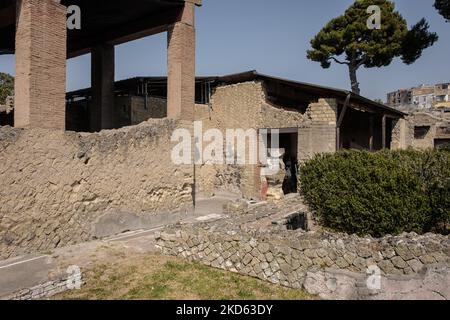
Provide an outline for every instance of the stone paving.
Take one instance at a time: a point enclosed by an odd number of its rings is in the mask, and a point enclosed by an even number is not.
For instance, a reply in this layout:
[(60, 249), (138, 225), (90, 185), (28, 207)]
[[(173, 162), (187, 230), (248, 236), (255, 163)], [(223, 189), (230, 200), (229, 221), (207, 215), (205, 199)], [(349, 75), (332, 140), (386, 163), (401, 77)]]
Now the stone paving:
[[(310, 218), (300, 196), (289, 196), (282, 201), (275, 203), (257, 203), (240, 200), (235, 202), (230, 198), (200, 200), (197, 215), (185, 219), (177, 224), (124, 233), (110, 238), (58, 249), (45, 254), (20, 257), (0, 262), (0, 299), (42, 299), (68, 289), (67, 282), (73, 280), (67, 271), (70, 266), (78, 266), (83, 270), (98, 262), (113, 261), (115, 254), (157, 252), (182, 257), (214, 267), (255, 277), (285, 286), (304, 289), (325, 299), (450, 299), (450, 274), (449, 270), (450, 244), (449, 237), (431, 234), (424, 235), (406, 234), (378, 239), (326, 232), (314, 226), (309, 219), (305, 225), (306, 229), (288, 230), (287, 225), (293, 215), (303, 214)], [(369, 275), (367, 271), (376, 266), (380, 273), (380, 289), (368, 287)]]

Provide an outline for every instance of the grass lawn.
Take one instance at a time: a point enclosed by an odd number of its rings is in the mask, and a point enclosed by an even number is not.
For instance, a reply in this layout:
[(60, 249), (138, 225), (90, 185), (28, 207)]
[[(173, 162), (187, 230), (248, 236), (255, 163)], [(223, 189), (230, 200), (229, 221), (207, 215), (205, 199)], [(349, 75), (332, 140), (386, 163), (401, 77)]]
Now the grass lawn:
[(117, 258), (115, 263), (97, 264), (90, 270), (83, 270), (83, 280), (86, 284), (79, 290), (69, 291), (54, 297), (54, 299), (88, 299), (92, 300), (103, 299), (111, 300), (120, 299), (150, 300), (155, 299), (162, 299), (167, 300), (172, 299), (213, 300), (246, 300), (251, 299), (255, 300), (262, 299), (275, 300), (279, 299), (294, 300), (314, 299), (302, 290), (290, 289), (275, 285), (256, 279), (212, 268), (195, 263), (187, 262), (181, 259), (159, 255), (150, 255), (137, 255), (130, 257), (125, 256)]

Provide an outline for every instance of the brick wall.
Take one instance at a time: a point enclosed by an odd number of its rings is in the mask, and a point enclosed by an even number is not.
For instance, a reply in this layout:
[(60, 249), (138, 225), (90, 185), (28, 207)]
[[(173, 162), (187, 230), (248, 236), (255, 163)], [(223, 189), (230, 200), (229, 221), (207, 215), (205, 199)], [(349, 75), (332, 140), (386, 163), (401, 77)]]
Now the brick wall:
[(194, 21), (195, 7), (193, 3), (186, 3), (183, 12), (180, 22), (176, 23), (169, 28), (168, 33), (168, 92), (167, 96), (168, 100), (168, 117), (176, 119), (193, 120), (194, 116), (195, 92), (195, 23)]
[(308, 120), (299, 129), (299, 153), (298, 157), (301, 162), (306, 161), (310, 159), (319, 153), (328, 153), (336, 151), (336, 133), (337, 111), (337, 102), (333, 99), (319, 99), (318, 103), (312, 103), (308, 108), (306, 113)]
[(66, 55), (66, 8), (54, 0), (20, 0), (19, 5), (16, 38), (15, 116), (15, 127), (34, 127), (64, 130), (65, 126)]
[(167, 100), (162, 98), (154, 97), (147, 97), (147, 106), (145, 102), (145, 97), (131, 96), (131, 124), (134, 125), (138, 124), (149, 119), (156, 119), (165, 118), (167, 115)]
[(306, 113), (309, 118), (315, 124), (320, 124), (334, 126), (336, 125), (337, 117), (337, 102), (333, 99), (319, 99), (318, 103), (313, 103), (309, 105)]

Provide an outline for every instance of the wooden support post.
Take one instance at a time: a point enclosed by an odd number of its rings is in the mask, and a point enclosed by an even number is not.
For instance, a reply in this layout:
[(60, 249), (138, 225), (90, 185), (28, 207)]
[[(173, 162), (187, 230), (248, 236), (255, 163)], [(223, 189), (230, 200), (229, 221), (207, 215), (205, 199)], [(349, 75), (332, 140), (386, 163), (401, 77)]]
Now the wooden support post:
[(349, 93), (346, 99), (342, 110), (340, 116), (339, 114), (339, 118), (337, 122), (337, 127), (339, 127), (340, 128), (344, 119), (346, 112), (348, 108), (351, 96), (351, 93)]
[(336, 126), (336, 151), (339, 151), (341, 148), (341, 133), (340, 126)]
[(336, 151), (339, 151), (341, 148), (340, 129), (343, 121), (350, 102), (351, 94), (352, 93), (348, 93), (342, 110), (337, 121), (336, 126)]
[(370, 133), (369, 140), (369, 150), (372, 152), (374, 149), (374, 117), (372, 113), (369, 117), (369, 135)]

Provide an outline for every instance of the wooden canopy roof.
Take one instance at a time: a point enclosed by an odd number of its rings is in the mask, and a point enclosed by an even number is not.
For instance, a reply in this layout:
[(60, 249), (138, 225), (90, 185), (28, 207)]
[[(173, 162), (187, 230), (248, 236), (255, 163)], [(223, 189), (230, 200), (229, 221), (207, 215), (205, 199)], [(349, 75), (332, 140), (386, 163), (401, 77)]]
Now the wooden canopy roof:
[[(89, 52), (92, 47), (101, 43), (107, 43), (118, 44), (165, 31), (169, 25), (178, 21), (185, 2), (191, 2), (197, 5), (201, 5), (201, 0), (82, 0), (60, 0), (64, 6), (77, 5), (81, 10), (81, 30), (68, 30), (68, 57), (74, 57)], [(14, 53), (15, 39), (16, 0), (1, 0), (0, 5), (0, 54)]]

